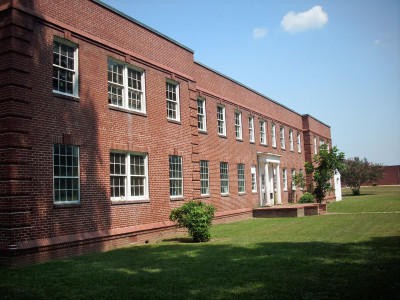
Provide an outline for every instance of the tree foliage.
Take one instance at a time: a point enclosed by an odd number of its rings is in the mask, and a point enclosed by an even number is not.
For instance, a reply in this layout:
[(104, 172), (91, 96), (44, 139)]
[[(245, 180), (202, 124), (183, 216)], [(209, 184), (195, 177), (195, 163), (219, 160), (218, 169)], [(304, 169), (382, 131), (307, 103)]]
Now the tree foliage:
[(297, 173), (293, 178), (293, 182), (295, 186), (301, 188), (303, 190), (305, 186), (306, 182), (306, 180), (304, 174), (301, 172)]
[(170, 220), (177, 222), (180, 227), (184, 227), (188, 229), (190, 235), (195, 242), (204, 242), (209, 240), (211, 236), (210, 233), (210, 228), (212, 220), (214, 216), (215, 210), (214, 206), (206, 204), (200, 201), (189, 201), (180, 207), (172, 210), (170, 214)]
[(360, 195), (360, 189), (361, 185), (366, 184), (374, 183), (383, 176), (383, 168), (381, 165), (368, 162), (367, 158), (361, 159), (359, 157), (356, 157), (345, 160), (345, 168), (342, 170), (341, 175), (342, 182), (347, 185), (352, 189), (353, 195)]
[(313, 193), (320, 204), (325, 197), (328, 190), (332, 189), (330, 181), (334, 174), (335, 170), (341, 171), (344, 167), (344, 160), (345, 156), (343, 152), (339, 152), (338, 148), (335, 146), (329, 151), (326, 144), (320, 146), (319, 153), (313, 156), (313, 162), (306, 162), (305, 166), (306, 174), (313, 174), (314, 188)]

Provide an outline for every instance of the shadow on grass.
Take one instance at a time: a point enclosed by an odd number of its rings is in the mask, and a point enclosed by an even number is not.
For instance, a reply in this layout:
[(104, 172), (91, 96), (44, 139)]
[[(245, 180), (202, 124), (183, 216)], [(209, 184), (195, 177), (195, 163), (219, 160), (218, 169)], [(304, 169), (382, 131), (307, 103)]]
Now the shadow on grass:
[[(166, 243), (127, 248), (66, 260), (15, 270), (2, 269), (0, 277), (0, 294), (3, 299), (186, 299), (230, 299), (235, 298), (246, 299), (250, 298), (261, 299), (394, 299), (400, 292), (399, 268), (400, 258), (400, 237), (383, 237), (366, 242), (345, 244), (317, 242), (305, 243), (260, 243), (247, 246), (206, 243), (201, 244), (187, 243), (170, 244)], [(172, 242), (181, 241), (172, 238)]]
[(163, 242), (182, 243), (186, 244), (190, 244), (195, 243), (192, 238), (188, 237), (180, 237), (176, 238), (164, 239)]

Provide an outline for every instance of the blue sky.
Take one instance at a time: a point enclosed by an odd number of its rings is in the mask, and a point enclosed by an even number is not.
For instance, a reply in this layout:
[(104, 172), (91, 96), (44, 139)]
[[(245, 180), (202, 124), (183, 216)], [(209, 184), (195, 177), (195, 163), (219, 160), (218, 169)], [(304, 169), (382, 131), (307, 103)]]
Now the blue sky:
[(331, 126), (333, 143), (349, 157), (365, 157), (370, 161), (387, 165), (400, 164), (400, 0), (327, 0), (323, 1), (293, 0), (203, 0), (199, 1), (179, 0), (105, 0), (104, 2), (190, 48), (194, 50), (196, 60), (228, 76), (301, 113), (308, 113)]

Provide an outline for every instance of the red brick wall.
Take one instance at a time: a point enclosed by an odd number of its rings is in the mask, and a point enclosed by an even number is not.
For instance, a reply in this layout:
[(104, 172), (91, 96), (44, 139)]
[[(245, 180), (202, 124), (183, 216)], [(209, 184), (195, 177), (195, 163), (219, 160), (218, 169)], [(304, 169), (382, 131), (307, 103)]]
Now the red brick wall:
[[(4, 51), (0, 52), (0, 180), (0, 213), (0, 249), (16, 248), (32, 241), (44, 240), (52, 241), (55, 237), (105, 231), (144, 225), (153, 226), (167, 221), (171, 209), (181, 205), (184, 200), (200, 198), (199, 160), (209, 160), (211, 195), (202, 199), (217, 206), (219, 223), (225, 218), (240, 219), (249, 217), (251, 209), (259, 205), (259, 194), (251, 191), (250, 166), (257, 166), (257, 152), (266, 152), (282, 155), (280, 169), (287, 168), (289, 191), (291, 180), (291, 169), (303, 169), (307, 150), (302, 116), (194, 62), (191, 51), (91, 1), (43, 1), (13, 1), (14, 9), (3, 0), (0, 23), (0, 38)], [(148, 153), (149, 202), (115, 204), (110, 201), (109, 156), (111, 150), (134, 151)], [(109, 107), (107, 96), (107, 61), (110, 57), (142, 68), (145, 73), (147, 115), (123, 111)], [(64, 142), (72, 143), (80, 146), (80, 203), (75, 205), (53, 205), (53, 178), (52, 145)], [(68, 39), (79, 46), (79, 99), (57, 95), (52, 92), (52, 45), (55, 36)], [(183, 160), (184, 198), (171, 201), (169, 195), (169, 155), (181, 155)], [(180, 122), (169, 122), (166, 117), (165, 83), (168, 78), (180, 83)], [(206, 99), (207, 134), (199, 133), (197, 129), (197, 99), (200, 95)], [(229, 162), (229, 176), (230, 194), (226, 197), (220, 196), (219, 165), (221, 161)], [(217, 133), (216, 107), (220, 102), (226, 107), (227, 138), (220, 138)], [(237, 182), (237, 163), (245, 163), (246, 193), (239, 196)], [(243, 141), (236, 141), (234, 130), (234, 110), (242, 111)], [(267, 147), (259, 143), (259, 118), (267, 121)], [(312, 130), (329, 139), (329, 127), (312, 120)], [(249, 143), (248, 115), (254, 116), (255, 143)], [(285, 126), (286, 151), (279, 148), (279, 126)], [(276, 122), (277, 149), (271, 147), (271, 122)], [(289, 131), (292, 127), (294, 136), (294, 152), (289, 151)], [(302, 152), (297, 153), (297, 131), (301, 132)], [(288, 192), (282, 192), (282, 202), (288, 203)], [(297, 189), (297, 198), (302, 193)]]
[(400, 165), (396, 165), (394, 166), (384, 166), (383, 169), (383, 178), (378, 181), (377, 184), (380, 185), (400, 185)]

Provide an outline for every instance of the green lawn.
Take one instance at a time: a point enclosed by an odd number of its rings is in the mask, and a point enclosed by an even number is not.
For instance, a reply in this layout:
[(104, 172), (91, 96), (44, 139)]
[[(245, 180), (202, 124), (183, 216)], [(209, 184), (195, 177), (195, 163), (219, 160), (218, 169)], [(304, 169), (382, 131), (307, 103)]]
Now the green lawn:
[[(0, 298), (9, 299), (200, 299), (396, 299), (400, 292), (400, 225), (399, 200), (400, 188), (379, 188), (361, 190), (369, 195), (354, 197), (345, 197), (342, 202), (330, 204), (328, 210), (339, 214), (298, 218), (256, 219), (212, 227), (212, 242), (199, 244), (191, 243), (189, 239), (173, 239), (155, 244), (131, 247), (33, 266), (14, 270), (0, 269)], [(357, 213), (361, 211), (368, 212), (374, 211), (390, 213)]]

